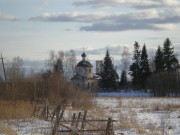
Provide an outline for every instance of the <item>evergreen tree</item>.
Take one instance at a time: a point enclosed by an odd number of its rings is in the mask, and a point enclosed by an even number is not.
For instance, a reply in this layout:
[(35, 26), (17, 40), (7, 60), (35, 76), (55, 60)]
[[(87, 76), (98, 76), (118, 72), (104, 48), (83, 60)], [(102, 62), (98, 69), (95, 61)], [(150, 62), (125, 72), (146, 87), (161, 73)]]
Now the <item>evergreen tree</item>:
[(117, 74), (115, 70), (114, 69), (113, 64), (111, 58), (109, 54), (109, 52), (107, 49), (106, 55), (104, 59), (104, 61), (101, 74), (102, 80), (101, 79), (101, 84), (103, 88), (109, 88), (107, 89), (111, 88), (115, 88), (116, 84)]
[(61, 59), (59, 57), (54, 65), (54, 72), (56, 72), (62, 74), (63, 74), (64, 70), (63, 72), (63, 64)]
[(140, 67), (141, 83), (141, 88), (144, 88), (142, 89), (146, 88), (146, 83), (148, 76), (149, 78), (150, 72), (148, 58), (148, 56), (145, 44), (144, 43), (144, 47), (143, 45), (141, 56)]
[(154, 59), (155, 65), (155, 71), (158, 72), (165, 70), (164, 69), (164, 65), (163, 56), (163, 52), (160, 46), (159, 45), (155, 55), (155, 61)]
[(163, 55), (164, 67), (164, 71), (167, 71), (168, 72), (173, 70), (173, 63), (177, 61), (174, 60), (178, 60), (174, 57), (176, 56), (172, 53), (174, 53), (174, 48), (172, 47), (172, 43), (168, 37), (164, 42), (163, 47), (164, 45), (163, 50)]
[(127, 75), (125, 70), (124, 69), (121, 73), (121, 75), (120, 86), (125, 86), (127, 83)]
[(140, 58), (140, 52), (139, 47), (140, 47), (137, 41), (136, 43), (135, 41), (134, 48), (133, 62), (132, 65), (131, 65), (129, 70), (130, 72), (129, 73), (132, 78), (132, 81), (133, 85), (139, 87), (140, 85), (140, 60), (141, 56)]

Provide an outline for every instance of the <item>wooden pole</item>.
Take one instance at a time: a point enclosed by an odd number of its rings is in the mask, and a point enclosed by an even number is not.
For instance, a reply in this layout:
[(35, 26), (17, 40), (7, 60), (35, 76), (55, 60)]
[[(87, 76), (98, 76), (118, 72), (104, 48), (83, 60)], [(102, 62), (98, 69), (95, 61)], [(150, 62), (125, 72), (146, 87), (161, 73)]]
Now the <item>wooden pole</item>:
[(108, 119), (106, 130), (106, 135), (114, 135), (113, 124), (112, 120), (113, 119), (109, 118)]
[(7, 81), (5, 69), (4, 62), (3, 58), (4, 59), (2, 55), (2, 52), (1, 54), (1, 58), (3, 67), (4, 77), (6, 83)]

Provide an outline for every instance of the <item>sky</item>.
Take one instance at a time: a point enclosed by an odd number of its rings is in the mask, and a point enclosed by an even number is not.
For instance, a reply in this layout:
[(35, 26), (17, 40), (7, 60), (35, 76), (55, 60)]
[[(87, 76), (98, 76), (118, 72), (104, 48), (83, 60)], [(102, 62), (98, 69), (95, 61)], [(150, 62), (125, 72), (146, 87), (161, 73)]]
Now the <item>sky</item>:
[(175, 48), (175, 53), (180, 55), (180, 0), (0, 0), (0, 51), (6, 59), (11, 59), (14, 57), (18, 56), (26, 60), (44, 60), (48, 58), (49, 52), (51, 50), (57, 51), (62, 50), (66, 51), (72, 49), (76, 50), (79, 55), (83, 49), (87, 52), (87, 55), (92, 56), (92, 59), (100, 59), (104, 57), (106, 48), (109, 48), (111, 56), (116, 55), (117, 60), (121, 52), (123, 46), (127, 46), (132, 50), (136, 40), (142, 47), (145, 43), (148, 50), (156, 50), (158, 45), (162, 46), (165, 39), (169, 37)]

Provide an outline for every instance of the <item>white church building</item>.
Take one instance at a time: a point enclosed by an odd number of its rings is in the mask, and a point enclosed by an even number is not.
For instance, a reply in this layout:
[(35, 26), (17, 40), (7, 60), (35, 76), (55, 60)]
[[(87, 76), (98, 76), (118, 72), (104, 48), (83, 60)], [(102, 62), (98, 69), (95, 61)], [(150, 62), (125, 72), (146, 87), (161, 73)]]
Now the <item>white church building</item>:
[[(100, 76), (93, 73), (93, 68), (92, 64), (88, 61), (86, 59), (86, 54), (83, 52), (84, 53), (80, 56), (82, 56), (82, 60), (76, 65), (75, 70), (75, 74), (71, 79), (71, 81), (74, 86), (83, 88), (88, 90), (93, 91), (97, 89), (99, 85), (99, 81), (101, 78)], [(96, 71), (101, 69), (97, 69), (97, 67), (96, 67)], [(100, 65), (99, 68), (101, 68)], [(97, 65), (97, 62), (96, 63)]]

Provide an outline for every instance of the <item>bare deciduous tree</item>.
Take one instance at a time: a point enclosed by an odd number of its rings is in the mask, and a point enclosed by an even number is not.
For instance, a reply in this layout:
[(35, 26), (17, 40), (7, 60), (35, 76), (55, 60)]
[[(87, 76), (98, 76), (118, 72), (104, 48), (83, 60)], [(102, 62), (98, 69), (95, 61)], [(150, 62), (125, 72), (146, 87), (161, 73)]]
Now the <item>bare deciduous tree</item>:
[(120, 65), (121, 69), (122, 70), (127, 71), (129, 69), (130, 61), (130, 54), (131, 56), (130, 49), (129, 48), (125, 46), (123, 49), (122, 53), (121, 54), (121, 67)]
[(23, 78), (25, 74), (25, 69), (23, 67), (23, 59), (19, 58), (21, 57), (16, 57), (14, 58), (13, 58), (12, 62), (10, 62), (8, 63), (7, 72), (7, 79), (10, 81), (17, 81), (19, 79)]
[(65, 51), (67, 52), (61, 51), (59, 51), (56, 55), (55, 51), (50, 51), (49, 58), (47, 61), (47, 64), (46, 64), (51, 71), (53, 72), (54, 68), (54, 65), (56, 65), (58, 60), (60, 60), (62, 62), (63, 70), (63, 76), (67, 78), (68, 79), (69, 79), (73, 76), (74, 72), (74, 70), (76, 63), (77, 59), (76, 61), (76, 55), (74, 50), (69, 50), (71, 51)]

